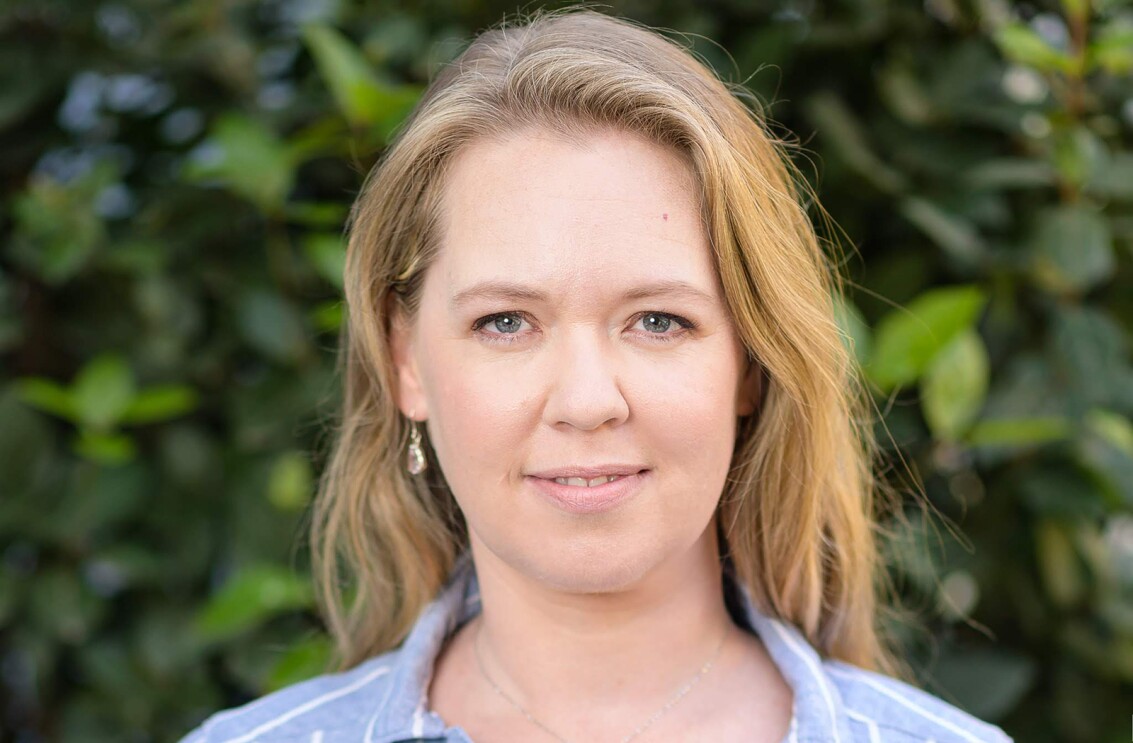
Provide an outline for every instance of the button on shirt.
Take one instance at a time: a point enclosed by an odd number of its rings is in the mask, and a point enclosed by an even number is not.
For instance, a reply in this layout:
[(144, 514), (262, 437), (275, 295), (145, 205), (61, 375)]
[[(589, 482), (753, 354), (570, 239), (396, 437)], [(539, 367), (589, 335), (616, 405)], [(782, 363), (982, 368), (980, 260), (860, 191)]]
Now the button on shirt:
[[(447, 638), (480, 611), (479, 586), (469, 551), (458, 560), (446, 585), (423, 613), (401, 646), (342, 673), (326, 674), (285, 688), (240, 707), (213, 715), (180, 743), (473, 743), (459, 726), (450, 726), (427, 707), (427, 691), (437, 657)], [(823, 660), (795, 626), (758, 612), (747, 589), (724, 573), (741, 618), (758, 635), (794, 693), (793, 716), (784, 743), (1009, 743), (1013, 740), (1001, 730), (907, 683), (836, 660)]]

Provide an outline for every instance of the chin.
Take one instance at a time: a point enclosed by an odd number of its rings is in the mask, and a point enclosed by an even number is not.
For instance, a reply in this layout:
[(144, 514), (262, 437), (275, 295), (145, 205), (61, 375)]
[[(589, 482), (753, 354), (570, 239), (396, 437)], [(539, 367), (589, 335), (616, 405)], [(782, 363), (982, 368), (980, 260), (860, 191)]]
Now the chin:
[(636, 565), (624, 562), (617, 564), (580, 564), (566, 565), (560, 564), (552, 566), (541, 576), (542, 584), (564, 593), (583, 594), (596, 594), (617, 593), (629, 590), (640, 581), (644, 574)]
[(514, 568), (549, 588), (565, 593), (582, 594), (596, 594), (621, 592), (632, 588), (665, 560), (668, 554), (662, 544), (654, 538), (649, 543), (634, 546), (620, 540), (614, 545), (608, 540), (589, 540), (575, 538), (569, 543), (552, 548), (545, 543), (534, 545), (530, 551), (515, 555), (516, 559), (508, 561)]

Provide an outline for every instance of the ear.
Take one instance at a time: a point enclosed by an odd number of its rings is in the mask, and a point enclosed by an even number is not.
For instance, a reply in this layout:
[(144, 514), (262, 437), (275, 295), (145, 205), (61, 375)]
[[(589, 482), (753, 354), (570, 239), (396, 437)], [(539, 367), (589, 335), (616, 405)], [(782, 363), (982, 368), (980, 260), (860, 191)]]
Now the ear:
[(745, 354), (747, 359), (745, 372), (737, 393), (737, 415), (741, 417), (753, 414), (758, 408), (762, 396), (764, 372), (762, 367), (756, 360)]
[(386, 299), (389, 310), (389, 333), (391, 354), (396, 377), (394, 397), (398, 407), (408, 418), (412, 412), (413, 419), (420, 421), (426, 420), (429, 416), (428, 408), (415, 355), (415, 341), (413, 329), (400, 302), (392, 294)]

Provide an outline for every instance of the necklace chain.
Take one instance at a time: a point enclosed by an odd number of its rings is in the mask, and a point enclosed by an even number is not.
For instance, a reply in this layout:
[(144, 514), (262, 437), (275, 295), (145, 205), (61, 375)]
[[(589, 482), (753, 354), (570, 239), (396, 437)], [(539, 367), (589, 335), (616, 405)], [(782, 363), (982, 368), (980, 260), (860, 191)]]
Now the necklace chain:
[[(700, 680), (710, 669), (718, 656), (728, 633), (726, 629), (711, 658), (701, 668), (695, 677), (679, 690), (676, 695), (672, 698), (648, 720), (622, 739), (621, 743), (627, 743), (638, 736), (650, 727), (682, 699)], [(525, 708), (503, 691), (493, 680), (487, 672), (483, 664), (480, 647), (480, 638), (483, 627), (482, 623), (478, 628), (474, 643), (474, 651), (480, 672), (492, 687), (496, 693), (518, 710), (528, 721), (537, 726), (562, 743), (571, 743), (569, 741), (532, 716)]]

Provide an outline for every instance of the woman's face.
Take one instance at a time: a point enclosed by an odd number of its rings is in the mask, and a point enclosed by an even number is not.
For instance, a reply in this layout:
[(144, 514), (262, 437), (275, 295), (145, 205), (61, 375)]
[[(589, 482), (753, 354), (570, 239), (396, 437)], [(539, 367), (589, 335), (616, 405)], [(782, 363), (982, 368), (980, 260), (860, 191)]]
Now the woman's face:
[[(475, 546), (528, 576), (568, 592), (599, 592), (628, 587), (664, 561), (715, 541), (710, 528), (733, 452), (737, 416), (751, 413), (758, 396), (758, 367), (749, 370), (723, 300), (700, 217), (694, 174), (678, 154), (630, 134), (603, 131), (581, 148), (541, 130), (527, 130), (503, 142), (480, 140), (463, 149), (453, 161), (446, 188), (438, 259), (426, 270), (419, 313), (410, 329), (395, 321), (392, 337), (402, 411), (427, 420), (428, 435), (443, 472), (465, 516)], [(534, 475), (562, 468), (602, 468), (625, 464), (642, 472), (588, 493), (580, 485), (555, 486)]]

